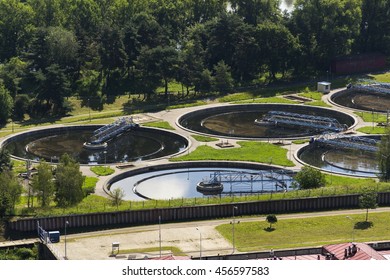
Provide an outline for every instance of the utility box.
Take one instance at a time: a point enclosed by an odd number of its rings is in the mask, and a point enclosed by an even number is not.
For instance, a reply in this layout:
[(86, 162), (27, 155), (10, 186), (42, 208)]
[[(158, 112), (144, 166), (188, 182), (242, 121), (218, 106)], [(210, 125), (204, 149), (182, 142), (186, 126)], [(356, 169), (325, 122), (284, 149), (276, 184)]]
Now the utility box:
[(49, 231), (48, 236), (49, 239), (51, 243), (56, 243), (60, 242), (60, 232), (58, 231)]
[(317, 85), (317, 91), (320, 92), (324, 93), (328, 93), (330, 92), (331, 84), (330, 82), (326, 82), (322, 81), (324, 82), (318, 82)]

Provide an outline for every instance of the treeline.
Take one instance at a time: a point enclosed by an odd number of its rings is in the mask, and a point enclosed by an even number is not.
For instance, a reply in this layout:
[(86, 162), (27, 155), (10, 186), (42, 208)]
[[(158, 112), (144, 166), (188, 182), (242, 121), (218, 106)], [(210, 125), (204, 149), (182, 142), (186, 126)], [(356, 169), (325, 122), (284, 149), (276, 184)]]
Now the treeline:
[(64, 114), (69, 109), (65, 98), (75, 94), (85, 99), (85, 105), (91, 100), (103, 102), (107, 96), (128, 93), (142, 94), (147, 98), (151, 98), (159, 87), (165, 87), (165, 95), (168, 95), (168, 83), (174, 80), (182, 84), (185, 90), (191, 89), (198, 93), (212, 91), (227, 92), (234, 86), (247, 86), (258, 82), (260, 77), (266, 77), (270, 80), (276, 79), (278, 74), (294, 77), (327, 70), (332, 58), (342, 55), (369, 52), (390, 53), (390, 0), (295, 0), (295, 10), (290, 14), (280, 12), (278, 0), (112, 0), (0, 0), (0, 122), (5, 122), (10, 117), (16, 120), (21, 119), (27, 113), (34, 117)]

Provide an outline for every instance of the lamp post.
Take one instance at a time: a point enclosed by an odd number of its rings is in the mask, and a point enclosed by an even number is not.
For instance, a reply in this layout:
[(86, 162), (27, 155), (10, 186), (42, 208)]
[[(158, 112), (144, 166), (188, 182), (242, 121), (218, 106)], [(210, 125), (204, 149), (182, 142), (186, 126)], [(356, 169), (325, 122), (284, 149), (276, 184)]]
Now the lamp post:
[(88, 101), (89, 115), (89, 122), (91, 122), (91, 111), (90, 104), (90, 100), (88, 97)]
[(65, 260), (69, 259), (67, 257), (67, 226), (69, 225), (69, 221), (65, 221), (65, 229), (64, 240), (64, 244), (65, 254), (64, 258)]
[(350, 216), (346, 216), (346, 218), (350, 220), (352, 224), (352, 229), (351, 236), (352, 244), (354, 241), (354, 221)]
[(162, 249), (161, 242), (162, 244), (161, 233), (161, 216), (159, 216), (159, 243), (160, 257), (161, 259), (162, 253)]
[(199, 231), (200, 237), (199, 241), (200, 243), (200, 261), (202, 258), (202, 234), (200, 230), (198, 229), (200, 228), (196, 228), (197, 231)]
[(233, 218), (232, 225), (232, 241), (233, 247), (232, 254), (234, 254), (235, 250), (235, 210), (239, 209), (238, 208), (237, 206), (233, 206), (232, 217)]

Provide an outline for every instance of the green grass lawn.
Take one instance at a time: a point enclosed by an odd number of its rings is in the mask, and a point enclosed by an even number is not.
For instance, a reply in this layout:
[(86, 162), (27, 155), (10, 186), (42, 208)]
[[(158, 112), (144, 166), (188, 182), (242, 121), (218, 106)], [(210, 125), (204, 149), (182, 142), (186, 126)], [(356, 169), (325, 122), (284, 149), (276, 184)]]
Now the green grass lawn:
[(332, 106), (328, 104), (321, 100), (317, 101), (305, 102), (305, 105), (314, 106), (322, 107), (326, 107), (328, 108), (332, 107)]
[(259, 162), (269, 164), (274, 164), (284, 166), (295, 166), (291, 161), (287, 159), (287, 154), (288, 150), (272, 144), (262, 142), (240, 141), (236, 142), (241, 146), (239, 148), (219, 149), (218, 150), (206, 145), (200, 146), (193, 152), (188, 155), (170, 159), (173, 161), (185, 161), (208, 160), (216, 160), (239, 161), (244, 161)]
[(154, 122), (151, 122), (143, 124), (142, 126), (149, 127), (165, 129), (170, 130), (174, 130), (176, 129), (172, 127), (168, 122), (164, 121), (158, 121)]
[(353, 113), (359, 116), (364, 120), (362, 121), (369, 122), (377, 123), (381, 122), (386, 123), (387, 121), (387, 116), (386, 114), (382, 114), (375, 112), (355, 112)]
[(368, 134), (385, 134), (386, 130), (386, 128), (385, 127), (381, 127), (375, 126), (374, 127), (370, 126), (365, 126), (367, 127), (362, 127), (358, 129), (357, 130), (357, 131)]
[(112, 174), (116, 171), (115, 170), (107, 166), (92, 166), (94, 167), (90, 167), (90, 170), (96, 174), (96, 175), (101, 176), (107, 176)]
[(192, 137), (196, 140), (200, 142), (212, 142), (217, 141), (220, 139), (212, 137), (211, 137), (200, 135), (191, 135), (191, 137)]
[[(352, 241), (352, 235), (355, 241), (360, 242), (390, 239), (390, 217), (389, 213), (369, 213), (369, 221), (372, 222), (372, 226), (364, 229), (365, 214), (353, 215), (349, 215), (353, 221), (347, 219), (345, 215), (310, 218), (290, 219), (280, 219), (281, 216), (277, 216), (278, 222), (273, 225), (274, 230), (268, 231), (269, 223), (264, 221), (254, 222), (243, 222), (235, 225), (235, 245), (238, 251), (257, 251), (273, 249), (292, 248), (318, 246), (329, 244), (348, 242)], [(225, 224), (217, 227), (217, 230), (227, 239), (232, 242), (232, 224)], [(235, 220), (239, 220), (238, 216)]]
[(319, 101), (322, 99), (323, 93), (315, 91), (310, 91), (306, 92), (300, 93), (297, 95), (304, 97)]
[(254, 103), (257, 104), (257, 103), (262, 104), (272, 103), (291, 104), (298, 104), (298, 102), (281, 97), (275, 96), (275, 97), (257, 98), (252, 99), (243, 101), (237, 101), (233, 103), (238, 104)]

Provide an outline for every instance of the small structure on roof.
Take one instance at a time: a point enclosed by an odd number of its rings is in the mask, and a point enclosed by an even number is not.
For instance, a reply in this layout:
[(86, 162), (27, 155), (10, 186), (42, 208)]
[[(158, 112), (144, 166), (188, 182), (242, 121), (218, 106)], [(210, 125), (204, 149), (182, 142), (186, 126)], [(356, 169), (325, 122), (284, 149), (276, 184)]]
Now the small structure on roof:
[(318, 82), (317, 85), (317, 91), (320, 92), (324, 93), (328, 93), (330, 92), (331, 84), (330, 82), (322, 81), (323, 82)]

